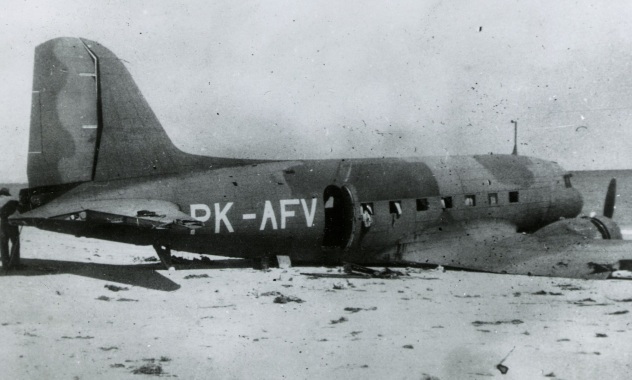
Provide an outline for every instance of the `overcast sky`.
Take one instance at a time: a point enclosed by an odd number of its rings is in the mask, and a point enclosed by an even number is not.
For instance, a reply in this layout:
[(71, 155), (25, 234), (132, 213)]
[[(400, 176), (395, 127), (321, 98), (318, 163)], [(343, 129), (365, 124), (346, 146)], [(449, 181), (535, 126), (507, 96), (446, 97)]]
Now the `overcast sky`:
[(519, 153), (557, 161), (568, 169), (599, 169), (632, 168), (632, 4), (629, 0), (601, 2), (565, 1), (321, 1), (67, 1), (4, 1), (0, 4), (0, 181), (25, 181), (34, 47), (44, 41), (61, 36), (83, 37), (101, 42), (123, 60), (176, 146), (188, 152), (220, 156), (283, 159), (502, 153), (511, 153), (513, 141), (512, 119), (519, 121)]

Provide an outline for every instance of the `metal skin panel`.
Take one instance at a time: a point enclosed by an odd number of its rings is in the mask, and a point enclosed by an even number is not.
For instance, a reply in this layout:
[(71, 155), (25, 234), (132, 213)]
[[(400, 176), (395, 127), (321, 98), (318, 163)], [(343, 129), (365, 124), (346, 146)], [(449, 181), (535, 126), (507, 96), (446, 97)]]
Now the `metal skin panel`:
[[(285, 161), (274, 162), (197, 156), (182, 153), (171, 142), (119, 58), (97, 42), (61, 37), (37, 47), (32, 115), (29, 166), (30, 189), (24, 189), (23, 212), (11, 218), (12, 223), (77, 235), (141, 245), (163, 244), (175, 250), (247, 258), (287, 254), (295, 263), (348, 261), (367, 264), (418, 263), (436, 264), (484, 271), (589, 278), (604, 276), (597, 268), (616, 268), (620, 260), (630, 257), (624, 241), (600, 242), (590, 239), (603, 234), (603, 228), (614, 231), (619, 228), (611, 221), (558, 222), (562, 218), (575, 218), (583, 208), (580, 194), (562, 180), (567, 172), (554, 162), (524, 156), (504, 155)], [(77, 133), (77, 120), (95, 124), (97, 128)], [(441, 198), (451, 197), (452, 207), (442, 206)], [(96, 77), (81, 74), (93, 72), (97, 61)]]

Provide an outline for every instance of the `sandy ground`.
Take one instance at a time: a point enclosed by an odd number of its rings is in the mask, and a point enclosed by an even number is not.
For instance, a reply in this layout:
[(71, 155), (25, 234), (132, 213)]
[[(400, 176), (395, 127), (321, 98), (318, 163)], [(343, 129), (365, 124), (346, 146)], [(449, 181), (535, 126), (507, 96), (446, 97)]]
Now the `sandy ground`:
[[(338, 274), (339, 268), (297, 268), (256, 271), (240, 261), (224, 261), (201, 268), (170, 272), (144, 260), (153, 256), (153, 249), (70, 237), (27, 228), (23, 232), (23, 253), (26, 270), (0, 277), (3, 298), (0, 308), (0, 379), (133, 379), (162, 377), (188, 379), (314, 379), (363, 378), (424, 379), (509, 378), (522, 379), (547, 378), (573, 379), (628, 378), (632, 367), (632, 281), (588, 281), (411, 269), (408, 277), (398, 279), (316, 278), (299, 274), (303, 272)], [(274, 303), (279, 294), (300, 298), (303, 302)], [(502, 360), (508, 371), (504, 376), (497, 367)]]

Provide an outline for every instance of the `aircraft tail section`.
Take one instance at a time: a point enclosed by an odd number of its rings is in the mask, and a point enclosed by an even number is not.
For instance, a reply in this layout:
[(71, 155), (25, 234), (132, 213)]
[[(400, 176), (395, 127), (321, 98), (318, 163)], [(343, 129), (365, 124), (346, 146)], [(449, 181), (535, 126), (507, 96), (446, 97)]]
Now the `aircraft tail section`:
[(169, 174), (187, 170), (241, 165), (255, 161), (198, 156), (185, 153), (174, 146), (120, 59), (98, 42), (77, 38), (57, 38), (39, 45), (35, 51), (35, 59), (28, 166), (29, 187), (65, 185), (88, 181), (101, 181)]

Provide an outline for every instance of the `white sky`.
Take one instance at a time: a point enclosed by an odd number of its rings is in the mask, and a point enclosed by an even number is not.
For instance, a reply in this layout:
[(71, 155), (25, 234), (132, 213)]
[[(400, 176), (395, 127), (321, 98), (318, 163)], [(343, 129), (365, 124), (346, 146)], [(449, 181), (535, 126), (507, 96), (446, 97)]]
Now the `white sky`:
[(632, 156), (632, 4), (629, 0), (594, 3), (586, 1), (359, 1), (104, 1), (3, 1), (0, 6), (0, 182), (25, 181), (34, 47), (40, 43), (59, 36), (85, 37), (100, 42), (122, 58), (174, 143), (187, 152), (221, 156), (282, 159), (504, 153), (512, 152), (512, 119), (519, 120), (520, 153), (557, 161), (568, 169), (600, 169), (631, 168)]

